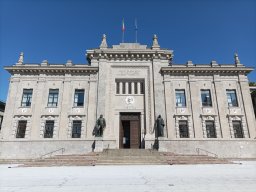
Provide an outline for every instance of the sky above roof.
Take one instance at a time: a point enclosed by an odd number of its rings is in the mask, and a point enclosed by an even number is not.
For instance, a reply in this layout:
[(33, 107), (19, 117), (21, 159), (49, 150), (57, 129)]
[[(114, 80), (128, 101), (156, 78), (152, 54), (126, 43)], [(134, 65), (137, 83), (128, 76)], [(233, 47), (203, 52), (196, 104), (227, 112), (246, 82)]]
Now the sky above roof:
[[(24, 63), (41, 63), (45, 58), (51, 63), (65, 63), (70, 59), (76, 64), (86, 64), (85, 54), (87, 49), (98, 48), (103, 34), (107, 34), (108, 45), (119, 44), (122, 40), (122, 21), (124, 17), (125, 31), (125, 42), (135, 42), (135, 18), (137, 18), (138, 32), (138, 42), (151, 47), (153, 34), (157, 34), (160, 47), (174, 50), (174, 64), (183, 64), (190, 60), (197, 64), (208, 64), (214, 59), (220, 64), (234, 64), (234, 52), (238, 53), (241, 63), (248, 67), (255, 67), (256, 63), (256, 0), (153, 0), (49, 0), (0, 0), (0, 100), (6, 101), (10, 75), (2, 68), (17, 63), (19, 53), (24, 51)], [(256, 82), (256, 71), (248, 75), (250, 81)]]

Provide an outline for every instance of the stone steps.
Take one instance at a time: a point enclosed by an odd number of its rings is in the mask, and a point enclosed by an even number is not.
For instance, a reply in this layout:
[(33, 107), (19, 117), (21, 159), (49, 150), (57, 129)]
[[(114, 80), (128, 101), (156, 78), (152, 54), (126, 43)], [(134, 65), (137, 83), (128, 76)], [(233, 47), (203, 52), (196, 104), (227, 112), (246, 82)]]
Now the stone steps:
[(167, 153), (159, 152), (155, 150), (135, 149), (113, 149), (109, 150), (105, 150), (101, 153), (91, 153), (79, 155), (69, 154), (71, 155), (57, 155), (43, 159), (25, 160), (19, 160), (14, 163), (20, 162), (21, 166), (27, 167), (31, 167), (36, 166), (36, 167), (59, 166), (83, 166), (106, 165), (162, 165), (185, 164), (221, 164), (232, 163), (225, 159), (220, 159), (215, 157), (211, 157), (204, 155), (189, 155), (181, 154)]

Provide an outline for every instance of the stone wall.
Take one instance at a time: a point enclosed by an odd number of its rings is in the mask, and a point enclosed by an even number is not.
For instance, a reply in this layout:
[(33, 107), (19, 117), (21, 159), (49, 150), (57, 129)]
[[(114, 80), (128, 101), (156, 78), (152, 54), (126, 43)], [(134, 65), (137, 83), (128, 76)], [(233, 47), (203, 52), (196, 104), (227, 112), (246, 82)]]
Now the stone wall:
[(174, 140), (162, 139), (160, 140), (159, 141), (159, 151), (166, 152), (171, 152), (179, 154), (197, 154), (197, 148), (200, 148), (200, 154), (205, 154), (207, 153), (202, 150), (205, 150), (218, 155), (218, 157), (229, 158), (256, 158), (256, 140), (243, 139), (221, 140), (216, 139), (204, 140), (188, 140), (184, 139)]
[[(65, 149), (64, 154), (85, 154), (94, 151), (101, 151), (108, 148), (116, 148), (116, 141), (112, 140), (104, 140), (104, 142), (99, 138), (93, 140), (59, 140), (45, 141), (41, 140), (34, 141), (36, 140), (24, 141), (0, 141), (0, 159), (18, 159), (29, 158), (33, 159), (41, 157), (41, 156), (59, 149), (63, 148)], [(54, 155), (61, 154), (61, 151), (59, 151), (54, 153)]]

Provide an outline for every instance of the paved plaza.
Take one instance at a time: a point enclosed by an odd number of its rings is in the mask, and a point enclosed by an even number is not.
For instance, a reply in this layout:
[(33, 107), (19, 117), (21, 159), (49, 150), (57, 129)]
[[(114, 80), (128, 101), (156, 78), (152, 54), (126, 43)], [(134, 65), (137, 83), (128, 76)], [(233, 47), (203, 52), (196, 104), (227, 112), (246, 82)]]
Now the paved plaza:
[(129, 192), (133, 191), (146, 192), (159, 192), (163, 191), (174, 192), (186, 191), (193, 192), (239, 192), (255, 192), (256, 188), (256, 161), (248, 161), (241, 164), (215, 165), (164, 165), (112, 166), (96, 166), (74, 167), (36, 167), (22, 168), (14, 166), (4, 165), (0, 165), (0, 192), (38, 192), (42, 191), (53, 192), (65, 192), (69, 191), (80, 192), (100, 192), (104, 191)]

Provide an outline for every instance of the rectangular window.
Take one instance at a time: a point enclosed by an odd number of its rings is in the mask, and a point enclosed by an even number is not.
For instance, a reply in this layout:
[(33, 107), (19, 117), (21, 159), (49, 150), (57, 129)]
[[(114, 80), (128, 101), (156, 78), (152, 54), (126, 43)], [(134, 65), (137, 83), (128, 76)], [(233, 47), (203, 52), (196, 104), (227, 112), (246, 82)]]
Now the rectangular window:
[(139, 82), (140, 84), (140, 90), (141, 88), (140, 93), (140, 94), (144, 94), (144, 83), (143, 82)]
[(120, 82), (116, 82), (116, 94), (120, 94)]
[(125, 86), (126, 88), (125, 83), (125, 82), (121, 82), (122, 84), (122, 94), (125, 94), (126, 91)]
[(134, 94), (138, 94), (138, 91), (137, 82), (134, 82)]
[(23, 92), (21, 104), (22, 107), (30, 107), (31, 105), (32, 99), (32, 95), (33, 89), (23, 89)]
[(47, 120), (45, 124), (44, 138), (53, 138), (54, 125), (54, 121), (52, 120)]
[(16, 134), (16, 138), (25, 138), (26, 127), (27, 125), (27, 121), (22, 120), (18, 122), (17, 133)]
[(233, 107), (237, 107), (238, 105), (236, 91), (234, 90), (226, 90), (227, 97), (228, 105)]
[(82, 89), (77, 89), (75, 90), (74, 101), (74, 106), (77, 106), (75, 107), (80, 106), (84, 106), (84, 90)]
[(244, 134), (242, 129), (241, 122), (239, 121), (233, 121), (232, 124), (233, 124), (234, 136), (236, 138), (244, 138)]
[(183, 120), (180, 120), (179, 122), (179, 126), (180, 138), (189, 138), (188, 124), (187, 121)]
[(211, 107), (212, 105), (212, 101), (211, 97), (210, 90), (201, 90), (201, 96), (202, 106), (205, 106), (208, 107), (206, 106)]
[(58, 89), (51, 89), (49, 90), (48, 103), (48, 107), (57, 107), (58, 103), (58, 99), (59, 91)]
[(79, 121), (75, 120), (77, 121), (73, 121), (72, 134), (72, 138), (80, 138), (81, 136), (81, 127), (82, 123), (79, 119)]
[(132, 92), (132, 86), (131, 82), (128, 82), (128, 94), (131, 94)]
[(207, 138), (216, 138), (216, 131), (214, 121), (207, 121), (205, 122), (206, 126)]
[(175, 90), (176, 98), (176, 106), (179, 107), (186, 107), (186, 103), (185, 90)]

